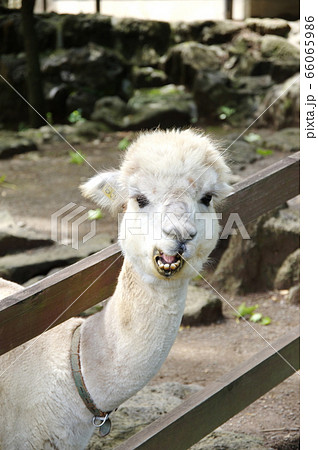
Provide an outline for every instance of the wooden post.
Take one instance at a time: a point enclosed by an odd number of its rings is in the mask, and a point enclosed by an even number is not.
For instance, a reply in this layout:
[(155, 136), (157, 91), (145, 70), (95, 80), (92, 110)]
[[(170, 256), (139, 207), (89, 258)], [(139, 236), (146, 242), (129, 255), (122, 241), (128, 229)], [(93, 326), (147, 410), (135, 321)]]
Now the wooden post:
[(233, 9), (233, 0), (226, 0), (226, 19), (232, 19)]

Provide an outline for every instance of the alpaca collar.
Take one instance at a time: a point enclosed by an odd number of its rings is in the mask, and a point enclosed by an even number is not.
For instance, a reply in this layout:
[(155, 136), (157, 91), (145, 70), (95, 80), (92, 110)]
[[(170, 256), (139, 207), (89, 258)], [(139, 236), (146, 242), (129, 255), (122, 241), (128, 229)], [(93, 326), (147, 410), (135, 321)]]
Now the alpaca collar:
[(109, 417), (111, 411), (107, 412), (104, 412), (97, 408), (86, 387), (81, 369), (80, 352), (80, 324), (73, 332), (71, 344), (71, 353), (70, 357), (71, 363), (72, 373), (75, 383), (77, 390), (83, 401), (85, 405), (93, 415), (93, 423), (95, 427), (99, 428), (101, 436), (105, 436), (110, 432), (111, 424)]

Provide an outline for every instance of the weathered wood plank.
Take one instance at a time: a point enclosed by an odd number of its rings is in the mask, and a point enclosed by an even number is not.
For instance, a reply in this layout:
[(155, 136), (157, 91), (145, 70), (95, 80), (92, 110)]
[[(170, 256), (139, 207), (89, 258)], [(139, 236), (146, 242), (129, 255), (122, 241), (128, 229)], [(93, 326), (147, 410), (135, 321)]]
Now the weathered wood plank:
[[(72, 265), (15, 295), (8, 297), (0, 302), (0, 355), (31, 339), (46, 330), (77, 314), (110, 296), (114, 291), (118, 275), (122, 262), (122, 257), (115, 261), (120, 254), (118, 246), (113, 246)], [(241, 182), (236, 184), (234, 192), (230, 195), (224, 205), (222, 222), (225, 223), (231, 212), (238, 212), (244, 224), (255, 219), (261, 214), (281, 204), (299, 193), (299, 154), (294, 154), (274, 164)], [(101, 275), (106, 270), (105, 274)]]
[(122, 263), (120, 248), (116, 245), (103, 250), (76, 263), (46, 278), (18, 293), (1, 300), (0, 305), (0, 355), (40, 334), (44, 331), (57, 325), (112, 295), (116, 285), (118, 276)]
[(244, 225), (256, 219), (261, 215), (281, 205), (288, 200), (298, 195), (300, 191), (300, 177), (299, 173), (300, 163), (300, 153), (298, 152), (275, 163), (238, 183), (234, 187), (234, 192), (228, 196), (222, 208), (222, 218), (220, 222), (224, 225), (227, 221), (230, 213), (238, 212), (240, 217)]
[[(164, 449), (185, 450), (211, 432), (292, 374), (299, 369), (299, 328), (283, 336), (273, 344), (273, 348), (267, 345), (264, 349), (256, 354), (247, 361), (225, 375), (217, 381), (206, 387), (201, 391), (194, 394), (184, 401), (181, 405), (151, 424), (116, 448), (116, 450), (129, 450), (136, 449), (159, 450)], [(285, 360), (292, 366), (288, 365)]]

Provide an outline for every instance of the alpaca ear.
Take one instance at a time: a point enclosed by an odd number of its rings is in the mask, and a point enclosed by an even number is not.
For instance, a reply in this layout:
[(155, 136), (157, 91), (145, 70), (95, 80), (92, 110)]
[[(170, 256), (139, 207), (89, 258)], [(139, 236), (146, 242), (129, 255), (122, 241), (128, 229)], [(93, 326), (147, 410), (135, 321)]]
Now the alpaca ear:
[(221, 200), (223, 199), (228, 195), (233, 192), (233, 189), (230, 185), (225, 182), (221, 182), (217, 183), (213, 186), (213, 190), (215, 193), (217, 197), (217, 200)]
[(101, 207), (110, 209), (113, 214), (119, 213), (127, 202), (128, 193), (120, 181), (120, 170), (114, 170), (99, 173), (80, 186), (80, 189), (84, 197), (89, 198), (96, 202)]

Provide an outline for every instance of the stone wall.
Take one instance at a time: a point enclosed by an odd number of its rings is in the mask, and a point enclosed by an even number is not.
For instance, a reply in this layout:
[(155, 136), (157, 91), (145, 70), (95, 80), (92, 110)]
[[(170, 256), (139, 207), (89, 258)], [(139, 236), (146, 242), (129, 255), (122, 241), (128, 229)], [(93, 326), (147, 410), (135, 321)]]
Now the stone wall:
[[(234, 125), (242, 125), (256, 116), (265, 99), (271, 98), (271, 92), (299, 72), (298, 22), (290, 23), (281, 19), (248, 19), (244, 22), (224, 21), (210, 21), (170, 24), (165, 22), (130, 19), (119, 19), (98, 15), (59, 15), (52, 13), (36, 15), (36, 28), (40, 44), (41, 62), (47, 110), (55, 123), (67, 123), (69, 113), (79, 109), (84, 118), (102, 121), (111, 128), (119, 130), (146, 128), (160, 125), (164, 127), (194, 123), (202, 117), (210, 124), (225, 120)], [(26, 96), (26, 80), (25, 58), (21, 28), (21, 18), (18, 11), (0, 15), (0, 72), (22, 95)], [(16, 127), (27, 120), (27, 105), (1, 80), (0, 85), (0, 124)], [(298, 126), (297, 91), (285, 104), (288, 109), (289, 126)], [(267, 121), (269, 126), (284, 127), (284, 122), (277, 125), (270, 116)]]

